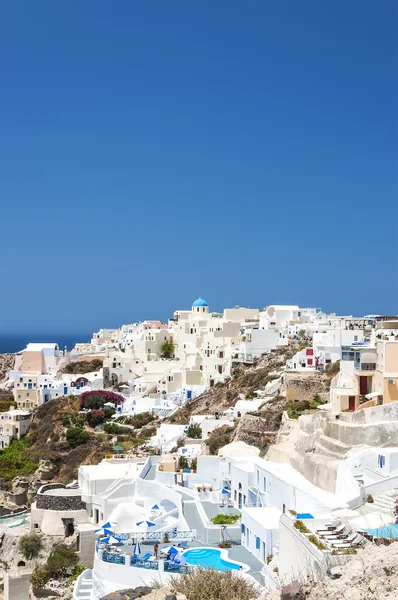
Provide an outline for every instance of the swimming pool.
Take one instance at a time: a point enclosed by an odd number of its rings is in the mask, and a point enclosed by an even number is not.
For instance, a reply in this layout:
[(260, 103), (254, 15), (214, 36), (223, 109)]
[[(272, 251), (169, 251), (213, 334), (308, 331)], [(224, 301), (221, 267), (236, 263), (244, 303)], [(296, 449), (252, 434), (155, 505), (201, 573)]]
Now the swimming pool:
[(231, 562), (221, 557), (221, 553), (226, 554), (228, 552), (210, 548), (196, 548), (185, 551), (183, 555), (187, 562), (187, 564), (213, 568), (220, 570), (240, 570), (240, 564), (233, 562)]
[(363, 529), (368, 533), (374, 537), (379, 538), (398, 539), (398, 524), (392, 524), (388, 525), (384, 525), (384, 526), (372, 529)]

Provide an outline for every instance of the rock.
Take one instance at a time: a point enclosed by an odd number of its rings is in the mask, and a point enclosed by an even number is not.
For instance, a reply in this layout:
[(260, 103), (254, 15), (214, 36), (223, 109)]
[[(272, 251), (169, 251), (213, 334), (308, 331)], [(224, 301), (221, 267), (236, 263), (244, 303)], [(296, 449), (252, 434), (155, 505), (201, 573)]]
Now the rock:
[(281, 600), (306, 600), (306, 595), (301, 585), (297, 582), (292, 582), (282, 588), (281, 593)]
[(115, 592), (105, 596), (100, 600), (135, 600), (149, 594), (152, 590), (152, 587), (142, 586), (137, 587)]
[(336, 566), (329, 569), (326, 574), (332, 579), (338, 579), (341, 577), (342, 577), (343, 572), (341, 567), (337, 566)]

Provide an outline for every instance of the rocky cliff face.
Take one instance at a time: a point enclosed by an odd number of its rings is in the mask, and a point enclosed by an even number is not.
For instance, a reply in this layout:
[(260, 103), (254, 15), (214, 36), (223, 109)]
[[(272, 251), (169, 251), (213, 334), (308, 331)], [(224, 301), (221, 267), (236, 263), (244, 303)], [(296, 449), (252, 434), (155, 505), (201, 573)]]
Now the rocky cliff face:
[(15, 354), (0, 354), (0, 382), (2, 382), (6, 381), (7, 377), (9, 371), (13, 369), (15, 364)]

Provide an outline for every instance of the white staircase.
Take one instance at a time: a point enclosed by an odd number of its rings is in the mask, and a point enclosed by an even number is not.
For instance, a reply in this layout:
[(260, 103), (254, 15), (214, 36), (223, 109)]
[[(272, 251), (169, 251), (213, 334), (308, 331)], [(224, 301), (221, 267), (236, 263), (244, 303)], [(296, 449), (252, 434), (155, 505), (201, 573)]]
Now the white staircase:
[(396, 491), (392, 491), (378, 496), (374, 498), (373, 506), (379, 510), (379, 511), (389, 515), (390, 516), (394, 514), (395, 507), (398, 502), (395, 498), (396, 494)]
[(82, 573), (82, 574), (76, 581), (73, 594), (73, 600), (91, 600), (91, 593), (93, 589), (92, 570), (88, 569)]

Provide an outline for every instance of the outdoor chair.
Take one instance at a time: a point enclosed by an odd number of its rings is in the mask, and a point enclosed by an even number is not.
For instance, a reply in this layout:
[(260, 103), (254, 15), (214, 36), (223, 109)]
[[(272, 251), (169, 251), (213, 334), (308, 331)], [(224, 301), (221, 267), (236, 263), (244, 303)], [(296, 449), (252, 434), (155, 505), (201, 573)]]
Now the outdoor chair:
[(184, 551), (187, 547), (188, 543), (187, 541), (183, 541), (178, 544), (178, 547), (184, 549)]
[(146, 553), (145, 555), (140, 558), (140, 560), (146, 561), (153, 555), (150, 553)]

